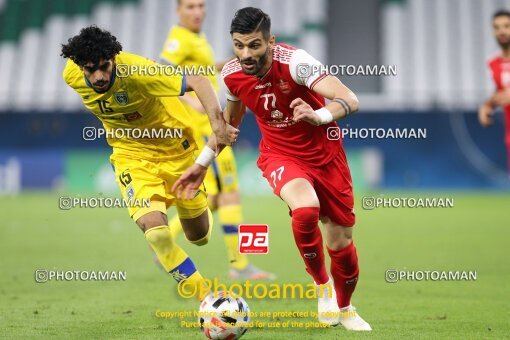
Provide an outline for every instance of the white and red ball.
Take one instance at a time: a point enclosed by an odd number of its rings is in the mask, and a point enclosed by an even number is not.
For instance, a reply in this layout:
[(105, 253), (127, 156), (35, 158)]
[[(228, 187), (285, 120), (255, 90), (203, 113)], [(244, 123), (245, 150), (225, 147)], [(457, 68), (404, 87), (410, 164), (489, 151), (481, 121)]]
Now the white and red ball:
[(236, 298), (230, 297), (228, 293), (222, 291), (209, 294), (202, 302), (200, 306), (198, 319), (205, 336), (210, 339), (225, 339), (229, 340), (238, 339), (247, 332), (247, 326), (250, 321), (250, 314), (249, 307), (245, 300), (241, 297)]

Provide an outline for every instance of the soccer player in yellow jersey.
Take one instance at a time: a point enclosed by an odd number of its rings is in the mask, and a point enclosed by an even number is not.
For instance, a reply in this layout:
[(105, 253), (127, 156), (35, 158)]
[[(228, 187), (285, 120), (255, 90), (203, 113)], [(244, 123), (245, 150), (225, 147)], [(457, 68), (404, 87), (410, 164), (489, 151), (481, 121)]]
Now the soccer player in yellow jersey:
[[(171, 189), (173, 183), (194, 160), (193, 152), (197, 149), (191, 128), (192, 119), (177, 97), (192, 89), (196, 93), (201, 103), (207, 110), (213, 129), (218, 131), (229, 145), (235, 140), (238, 131), (226, 125), (219, 102), (210, 81), (204, 77), (160, 72), (155, 74), (158, 64), (140, 56), (124, 52), (120, 43), (110, 33), (95, 26), (91, 26), (83, 29), (62, 46), (62, 56), (68, 59), (63, 75), (64, 81), (79, 94), (86, 108), (101, 120), (107, 133), (107, 140), (113, 151), (110, 160), (114, 168), (118, 184), (124, 198), (135, 202), (150, 198), (150, 207), (129, 206), (130, 215), (144, 233), (146, 239), (155, 252), (166, 271), (178, 282), (185, 280), (189, 283), (198, 284), (204, 280), (188, 256), (175, 242), (171, 235), (166, 215), (168, 207), (175, 205), (187, 239), (198, 246), (206, 244), (210, 235), (212, 226), (212, 216), (207, 206), (207, 198), (204, 190), (199, 190), (191, 201), (178, 200)], [(128, 130), (141, 129), (145, 138), (134, 138), (135, 134), (129, 135)], [(192, 284), (182, 285), (193, 289)]]
[[(249, 263), (247, 256), (238, 252), (238, 226), (242, 221), (242, 215), (235, 158), (232, 150), (229, 146), (218, 156), (208, 171), (204, 182), (208, 196), (209, 206), (212, 211), (218, 211), (218, 215), (224, 234), (224, 239), (229, 257), (230, 265), (229, 277), (237, 279), (248, 279), (252, 280), (273, 279), (274, 275), (266, 272)], [(179, 25), (171, 27), (160, 55), (161, 63), (177, 66), (184, 70), (205, 74), (211, 81), (216, 91), (219, 89), (216, 71), (220, 71), (225, 63), (215, 63), (213, 51), (204, 34), (201, 30), (205, 15), (205, 0), (178, 0), (177, 12), (179, 19)], [(187, 93), (180, 98), (193, 120), (193, 131), (195, 139), (200, 149), (202, 149), (213, 132), (207, 118), (207, 111), (193, 93)], [(173, 235), (177, 236), (182, 230), (179, 219), (176, 215), (170, 222), (170, 228)], [(211, 68), (214, 73), (210, 72)]]

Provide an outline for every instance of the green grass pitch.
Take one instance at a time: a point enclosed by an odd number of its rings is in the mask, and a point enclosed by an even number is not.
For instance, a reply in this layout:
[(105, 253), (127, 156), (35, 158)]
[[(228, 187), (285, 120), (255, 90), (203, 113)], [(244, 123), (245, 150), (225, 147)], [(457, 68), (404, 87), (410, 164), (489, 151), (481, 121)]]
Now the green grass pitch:
[[(2, 273), (0, 277), (0, 338), (130, 338), (203, 339), (200, 329), (181, 328), (178, 319), (162, 319), (155, 316), (156, 311), (193, 311), (198, 309), (198, 302), (178, 298), (174, 281), (154, 265), (151, 254), (142, 234), (123, 209), (77, 209), (62, 211), (58, 209), (58, 194), (33, 193), (1, 198), (0, 252)], [(456, 339), (510, 338), (509, 322), (510, 270), (510, 198), (508, 194), (475, 192), (454, 194), (455, 207), (448, 209), (381, 209), (366, 211), (361, 209), (361, 194), (357, 195), (357, 221), (355, 239), (360, 260), (360, 279), (353, 301), (358, 310), (374, 329), (370, 334), (354, 334), (339, 327), (327, 329), (277, 328), (261, 328), (249, 329), (244, 339), (316, 339), (359, 338)], [(270, 227), (270, 254), (251, 257), (253, 264), (277, 273), (279, 283), (310, 283), (294, 243), (286, 207), (278, 198), (247, 198), (243, 199), (245, 221), (251, 223), (267, 223)], [(211, 242), (203, 248), (187, 244), (182, 236), (179, 240), (204, 275), (228, 283), (226, 254), (220, 229), (216, 222)], [(464, 282), (409, 282), (385, 283), (386, 269), (429, 270), (477, 270), (477, 280)], [(36, 284), (33, 273), (38, 269), (59, 270), (121, 270), (127, 272), (127, 280), (106, 282), (54, 281)], [(316, 310), (316, 301), (303, 299), (269, 300), (248, 299), (252, 312)], [(414, 197), (428, 195), (423, 193), (407, 193)], [(299, 321), (314, 321), (310, 318)]]

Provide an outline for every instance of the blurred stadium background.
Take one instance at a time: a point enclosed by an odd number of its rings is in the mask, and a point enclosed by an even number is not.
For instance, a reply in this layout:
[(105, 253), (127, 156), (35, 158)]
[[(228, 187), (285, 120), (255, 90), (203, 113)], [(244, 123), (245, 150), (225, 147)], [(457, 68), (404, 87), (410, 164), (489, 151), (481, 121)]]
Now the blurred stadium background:
[[(397, 76), (341, 76), (342, 80), (359, 94), (362, 111), (340, 124), (355, 128), (427, 128), (427, 138), (422, 140), (345, 139), (357, 188), (507, 188), (508, 181), (501, 114), (497, 116), (495, 126), (485, 130), (477, 123), (476, 108), (493, 89), (485, 61), (498, 50), (491, 33), (490, 17), (494, 11), (507, 5), (503, 0), (408, 0), (404, 1), (354, 0), (333, 1), (321, 0), (245, 1), (217, 0), (209, 3), (205, 31), (214, 48), (217, 60), (224, 60), (232, 55), (229, 33), (229, 23), (236, 9), (249, 5), (260, 6), (273, 17), (273, 30), (278, 40), (306, 49), (326, 64), (359, 65), (397, 65)], [(109, 150), (105, 141), (87, 142), (82, 140), (82, 127), (100, 125), (93, 116), (84, 111), (79, 98), (62, 80), (61, 74), (65, 62), (60, 56), (60, 44), (87, 25), (96, 24), (112, 31), (123, 44), (124, 50), (157, 59), (168, 29), (177, 23), (174, 0), (88, 0), (76, 1), (54, 0), (0, 0), (0, 121), (0, 193), (37, 189), (116, 191), (106, 157)], [(237, 146), (244, 194), (271, 194), (260, 176), (253, 176), (254, 162), (259, 136), (253, 117), (249, 115), (243, 126), (242, 139)]]

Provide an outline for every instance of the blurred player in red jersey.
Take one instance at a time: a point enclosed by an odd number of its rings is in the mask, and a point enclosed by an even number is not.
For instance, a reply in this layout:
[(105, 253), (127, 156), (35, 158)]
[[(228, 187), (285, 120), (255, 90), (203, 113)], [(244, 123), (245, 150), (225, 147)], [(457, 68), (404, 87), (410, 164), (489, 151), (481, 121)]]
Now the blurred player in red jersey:
[(489, 65), (496, 88), (495, 93), (479, 108), (478, 117), (482, 126), (487, 127), (493, 124), (494, 109), (498, 106), (502, 106), (504, 110), (505, 120), (505, 143), (507, 147), (509, 170), (510, 172), (510, 12), (502, 10), (497, 12), (493, 16), (493, 27), (494, 35), (501, 48), (501, 52), (495, 57), (489, 60)]
[[(221, 72), (228, 90), (225, 117), (234, 126), (239, 126), (247, 107), (254, 112), (261, 132), (260, 155), (257, 164), (277, 195), (288, 205), (291, 212), (293, 233), (297, 247), (306, 265), (306, 270), (313, 278), (318, 288), (335, 286), (330, 295), (324, 294), (318, 301), (319, 321), (331, 325), (341, 324), (349, 330), (370, 331), (371, 327), (356, 312), (350, 301), (358, 279), (359, 270), (356, 249), (352, 240), (352, 228), (355, 222), (352, 181), (341, 139), (328, 137), (328, 132), (339, 128), (335, 121), (348, 115), (358, 109), (358, 101), (355, 95), (336, 78), (323, 72), (322, 64), (306, 52), (287, 45), (275, 43), (275, 37), (270, 32), (270, 17), (259, 9), (248, 7), (238, 11), (230, 25), (236, 59), (228, 61)], [(193, 166), (188, 169), (175, 184), (173, 189), (186, 198), (193, 197), (215, 156), (224, 147), (217, 144), (213, 135)], [(326, 272), (321, 231), (318, 225), (319, 218), (324, 226), (327, 249), (331, 259), (331, 280)], [(326, 106), (325, 98), (332, 100)]]

